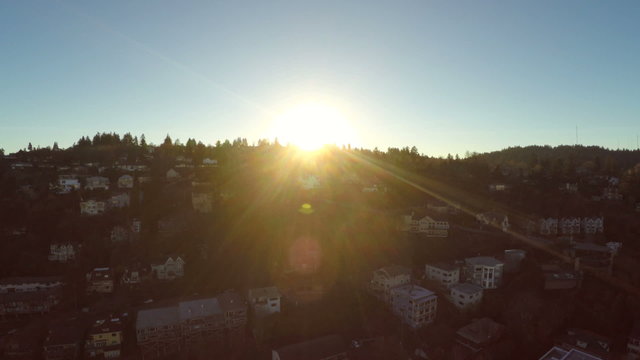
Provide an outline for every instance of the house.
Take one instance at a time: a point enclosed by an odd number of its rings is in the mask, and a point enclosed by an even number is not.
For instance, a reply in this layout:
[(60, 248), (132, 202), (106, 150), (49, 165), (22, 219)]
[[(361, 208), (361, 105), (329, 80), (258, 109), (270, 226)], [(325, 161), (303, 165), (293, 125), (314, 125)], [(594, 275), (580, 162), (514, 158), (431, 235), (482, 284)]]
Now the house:
[(135, 234), (139, 234), (141, 230), (141, 226), (142, 224), (140, 220), (135, 218), (131, 220), (131, 227), (130, 225), (131, 231)]
[(108, 207), (113, 209), (114, 208), (124, 208), (129, 206), (130, 204), (130, 198), (129, 194), (125, 193), (115, 195), (111, 196), (108, 200)]
[(472, 321), (473, 322), (459, 329), (456, 333), (456, 343), (468, 353), (472, 354), (476, 354), (480, 353), (492, 344), (498, 341), (504, 333), (505, 327), (489, 318), (483, 318)]
[(483, 292), (483, 288), (479, 285), (468, 283), (460, 283), (456, 284), (450, 288), (450, 297), (451, 301), (457, 308), (462, 310), (472, 308), (480, 304), (482, 300)]
[(48, 276), (46, 277), (16, 277), (4, 278), (0, 280), (0, 294), (7, 293), (34, 292), (62, 287), (64, 284), (62, 277), (56, 276)]
[(114, 278), (113, 273), (111, 269), (106, 267), (101, 268), (95, 268), (90, 272), (86, 274), (87, 285), (86, 290), (87, 294), (98, 293), (112, 293), (114, 288)]
[(604, 228), (604, 224), (603, 217), (596, 217), (588, 218), (584, 217), (581, 222), (581, 226), (584, 234), (589, 235), (600, 233), (603, 233)]
[(559, 230), (562, 235), (573, 235), (580, 234), (581, 228), (581, 219), (578, 217), (568, 217), (559, 219)]
[(166, 358), (170, 355), (175, 354), (185, 347), (188, 348), (196, 344), (207, 344), (208, 348), (223, 346), (230, 348), (240, 345), (247, 321), (247, 304), (237, 292), (229, 291), (212, 298), (196, 298), (188, 300), (184, 300), (172, 305), (154, 308), (139, 310), (137, 314), (136, 325), (136, 336), (138, 345), (141, 351), (142, 359), (151, 359)]
[(603, 189), (602, 199), (616, 201), (622, 200), (623, 198), (622, 194), (619, 193), (618, 187), (612, 186), (608, 186)]
[(479, 257), (465, 258), (465, 266), (464, 273), (466, 281), (480, 286), (484, 289), (494, 289), (499, 287), (501, 283), (503, 274), (504, 263), (492, 257), (482, 256)]
[(405, 266), (393, 265), (378, 269), (373, 272), (372, 280), (370, 282), (370, 288), (376, 297), (386, 302), (390, 301), (390, 290), (395, 287), (408, 284), (411, 282), (411, 270)]
[(572, 194), (574, 194), (578, 192), (578, 184), (576, 183), (563, 183), (559, 188), (559, 190), (565, 193)]
[(218, 165), (218, 161), (214, 159), (206, 158), (205, 157), (202, 161), (202, 164), (206, 166), (216, 166)]
[(43, 356), (44, 360), (73, 360), (80, 359), (81, 355), (81, 347), (83, 340), (84, 326), (76, 319), (60, 320), (54, 321), (49, 324), (46, 336), (43, 345)]
[(122, 274), (120, 278), (120, 283), (127, 285), (136, 285), (148, 280), (151, 278), (151, 273), (150, 266), (146, 265), (138, 264), (129, 265), (125, 267)]
[(627, 358), (630, 360), (635, 360), (640, 359), (640, 321), (636, 320), (630, 334), (629, 335), (627, 345)]
[(547, 218), (545, 219), (540, 219), (539, 224), (539, 233), (542, 235), (557, 235), (558, 233), (558, 219), (556, 218)]
[(509, 186), (505, 184), (490, 184), (489, 187), (489, 191), (494, 192), (503, 192), (509, 189)]
[(129, 189), (133, 188), (134, 184), (134, 177), (130, 175), (126, 174), (121, 176), (118, 179), (118, 187), (122, 189)]
[(162, 259), (165, 260), (157, 262), (151, 264), (152, 271), (156, 279), (163, 280), (173, 280), (177, 278), (182, 278), (184, 275), (184, 269), (185, 261), (179, 256), (170, 256)]
[(566, 350), (560, 347), (554, 346), (538, 360), (606, 360), (604, 357), (594, 356), (585, 352), (575, 349)]
[(348, 348), (342, 337), (335, 335), (330, 335), (317, 338), (311, 340), (285, 346), (272, 351), (272, 360), (348, 360)]
[(607, 246), (590, 243), (575, 243), (572, 248), (565, 250), (565, 254), (571, 257), (576, 263), (575, 270), (579, 270), (586, 266), (589, 269), (606, 273), (611, 274), (615, 256), (615, 252)]
[(437, 221), (428, 216), (425, 216), (419, 219), (415, 218), (415, 214), (403, 216), (403, 222), (401, 226), (401, 230), (413, 233), (419, 233), (424, 234), (428, 237), (448, 237), (449, 222), (445, 221)]
[(574, 349), (587, 353), (590, 355), (606, 359), (610, 359), (611, 351), (612, 341), (605, 337), (590, 331), (582, 329), (573, 328), (565, 330), (567, 331), (556, 338), (555, 342), (557, 346), (567, 351)]
[(80, 202), (80, 211), (82, 215), (87, 215), (92, 216), (99, 215), (104, 213), (106, 209), (106, 203), (103, 201), (89, 200)]
[(476, 214), (476, 220), (482, 224), (486, 225), (490, 225), (500, 229), (504, 232), (508, 231), (510, 227), (509, 220), (507, 215), (494, 212), (487, 212), (483, 213)]
[(0, 319), (10, 315), (14, 316), (33, 315), (38, 314), (40, 315), (51, 312), (55, 306), (59, 304), (62, 298), (62, 287), (45, 289), (37, 291), (0, 293)]
[(81, 189), (81, 185), (79, 180), (76, 176), (72, 175), (58, 175), (57, 192), (60, 194), (64, 194), (68, 193), (72, 191), (79, 190)]
[(169, 169), (166, 173), (165, 175), (167, 180), (172, 180), (179, 179), (181, 176), (177, 171), (173, 169)]
[(434, 264), (427, 264), (425, 267), (425, 274), (427, 279), (431, 280), (436, 281), (446, 288), (450, 288), (454, 285), (458, 283), (460, 279), (460, 269), (458, 265), (447, 263), (436, 263)]
[(84, 347), (85, 360), (94, 358), (103, 359), (115, 359), (120, 358), (123, 340), (123, 323), (121, 319), (116, 317), (110, 317), (103, 319), (99, 319), (94, 322), (88, 331)]
[(191, 196), (193, 209), (197, 212), (202, 213), (210, 213), (212, 210), (212, 205), (213, 195), (210, 193), (204, 193), (192, 192)]
[(271, 287), (256, 288), (248, 290), (247, 299), (253, 310), (254, 315), (257, 317), (261, 317), (280, 312), (281, 308), (281, 301), (282, 295), (276, 286), (269, 286)]
[(437, 307), (437, 297), (435, 293), (422, 287), (410, 284), (400, 286), (390, 289), (390, 304), (393, 313), (400, 318), (402, 322), (415, 329), (419, 328), (431, 323), (435, 320)]
[(100, 189), (107, 190), (109, 189), (109, 185), (110, 181), (107, 177), (97, 176), (93, 176), (91, 177), (87, 177), (86, 180), (85, 189), (90, 190)]
[(56, 262), (66, 263), (66, 262), (74, 260), (76, 254), (74, 246), (70, 243), (55, 243), (50, 245), (50, 252), (48, 258), (49, 261)]

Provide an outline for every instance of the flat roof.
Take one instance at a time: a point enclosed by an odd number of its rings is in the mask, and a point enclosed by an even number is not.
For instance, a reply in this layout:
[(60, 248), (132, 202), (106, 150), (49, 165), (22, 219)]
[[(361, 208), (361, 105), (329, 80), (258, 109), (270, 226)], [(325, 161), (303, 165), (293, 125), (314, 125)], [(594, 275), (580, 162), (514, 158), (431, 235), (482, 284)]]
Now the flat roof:
[(474, 265), (492, 266), (504, 265), (504, 263), (493, 257), (485, 256), (480, 256), (478, 257), (474, 257), (466, 258), (465, 261), (466, 263)]
[(465, 293), (466, 294), (473, 294), (484, 291), (482, 287), (478, 285), (469, 283), (460, 283), (451, 287), (452, 290), (454, 290)]
[(453, 263), (437, 262), (439, 263), (427, 264), (427, 266), (428, 266), (440, 269), (441, 270), (448, 271), (452, 271), (459, 270), (459, 266)]

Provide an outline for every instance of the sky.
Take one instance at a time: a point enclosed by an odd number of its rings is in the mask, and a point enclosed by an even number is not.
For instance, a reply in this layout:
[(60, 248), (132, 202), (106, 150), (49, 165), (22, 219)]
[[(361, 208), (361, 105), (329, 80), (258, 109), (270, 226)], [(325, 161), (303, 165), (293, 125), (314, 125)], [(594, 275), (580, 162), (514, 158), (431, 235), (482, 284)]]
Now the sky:
[[(369, 148), (416, 146), (423, 153), (436, 156), (498, 150), (509, 146), (573, 144), (577, 143), (615, 148), (636, 148), (640, 125), (640, 1), (425, 1), (242, 1), (189, 1), (133, 0), (124, 1), (0, 0), (0, 147), (10, 152), (32, 145), (69, 147), (83, 135), (93, 136), (97, 132), (144, 134), (148, 141), (160, 144), (167, 134), (184, 142), (190, 137), (208, 143), (241, 137), (253, 142), (273, 135), (273, 119), (302, 101), (320, 102), (339, 110), (353, 131), (353, 145)], [(324, 132), (336, 131), (330, 121)]]

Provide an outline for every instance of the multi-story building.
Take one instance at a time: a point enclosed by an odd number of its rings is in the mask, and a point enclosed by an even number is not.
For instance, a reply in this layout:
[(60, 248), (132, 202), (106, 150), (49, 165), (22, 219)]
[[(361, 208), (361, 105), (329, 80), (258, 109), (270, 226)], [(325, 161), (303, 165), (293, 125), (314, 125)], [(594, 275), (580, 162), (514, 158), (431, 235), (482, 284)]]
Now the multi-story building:
[(499, 287), (501, 283), (503, 274), (504, 263), (492, 257), (483, 256), (479, 257), (474, 257), (465, 259), (465, 270), (464, 272), (466, 281), (480, 286), (484, 289), (494, 289)]
[(539, 224), (539, 233), (542, 235), (557, 235), (558, 233), (558, 219), (556, 218), (546, 218), (544, 219), (540, 219)]
[(86, 275), (87, 284), (86, 291), (88, 294), (97, 293), (112, 293), (114, 289), (114, 278), (112, 270), (109, 268), (105, 267), (103, 268), (96, 268), (94, 269)]
[(330, 335), (286, 346), (272, 350), (272, 360), (298, 360), (302, 359), (309, 360), (348, 360), (348, 347), (342, 338), (337, 335)]
[(504, 333), (505, 327), (489, 318), (482, 318), (476, 320), (469, 324), (459, 329), (456, 333), (456, 341), (462, 352), (468, 354), (466, 358), (477, 358), (475, 356), (482, 352), (490, 345), (498, 341)]
[(612, 341), (609, 339), (603, 336), (587, 330), (575, 328), (566, 329), (566, 332), (557, 337), (555, 342), (557, 346), (567, 351), (574, 349), (587, 353), (593, 356), (609, 359), (611, 355), (611, 351)]
[(0, 293), (0, 318), (11, 315), (15, 316), (41, 314), (49, 313), (62, 299), (62, 287), (59, 288), (45, 289), (37, 291)]
[(184, 275), (184, 269), (185, 261), (179, 256), (170, 256), (161, 261), (159, 261), (151, 264), (152, 271), (156, 278), (160, 280), (173, 280), (177, 278), (182, 278)]
[(635, 360), (640, 359), (640, 321), (636, 321), (628, 338), (627, 347), (627, 358), (630, 360)]
[(205, 213), (210, 213), (212, 210), (212, 203), (213, 197), (211, 193), (204, 193), (192, 192), (192, 204), (193, 208), (196, 212)]
[(480, 304), (482, 300), (483, 292), (483, 288), (479, 285), (467, 283), (460, 283), (455, 285), (450, 288), (450, 298), (452, 302), (457, 308), (462, 310), (472, 308)]
[(123, 339), (123, 323), (119, 318), (109, 317), (110, 318), (96, 320), (88, 331), (84, 347), (85, 358), (114, 359), (120, 358)]
[(107, 190), (109, 189), (109, 179), (106, 177), (97, 176), (93, 176), (91, 177), (87, 177), (86, 180), (85, 189), (90, 190), (100, 189)]
[(580, 234), (581, 228), (581, 219), (578, 217), (568, 217), (564, 218), (561, 218), (559, 222), (559, 230), (562, 235), (575, 235)]
[(134, 184), (134, 180), (133, 176), (126, 174), (121, 176), (118, 179), (118, 187), (120, 188), (129, 189), (133, 188)]
[(267, 287), (250, 289), (248, 292), (247, 297), (249, 303), (252, 308), (253, 312), (256, 317), (261, 317), (280, 312), (281, 310), (281, 294), (277, 287), (273, 286)]
[(424, 234), (428, 237), (448, 237), (449, 223), (446, 221), (437, 221), (428, 216), (425, 216), (419, 219), (415, 218), (415, 214), (410, 215), (405, 215), (403, 218), (403, 222), (400, 230), (415, 233), (419, 233)]
[(75, 247), (70, 243), (55, 243), (50, 245), (50, 252), (48, 258), (49, 261), (65, 263), (69, 261), (75, 260), (75, 254), (76, 256)]
[(13, 277), (0, 280), (0, 294), (5, 293), (34, 292), (63, 287), (64, 283), (62, 277), (56, 276), (48, 276), (44, 277)]
[(65, 194), (75, 190), (80, 190), (81, 186), (80, 182), (76, 176), (72, 175), (59, 175), (58, 178), (57, 188), (57, 192), (61, 194)]
[(108, 207), (112, 209), (117, 208), (124, 208), (129, 206), (130, 204), (130, 198), (129, 194), (125, 193), (115, 195), (111, 196), (108, 200)]
[(372, 279), (370, 283), (370, 288), (376, 297), (386, 302), (390, 301), (390, 290), (395, 287), (408, 284), (411, 282), (411, 270), (403, 266), (394, 265), (392, 266), (388, 266), (374, 271)]
[(554, 346), (538, 360), (607, 360), (607, 358), (592, 355), (577, 349), (572, 349), (568, 350), (561, 348), (563, 347)]
[(126, 266), (123, 271), (122, 275), (120, 278), (120, 283), (126, 285), (136, 285), (148, 280), (151, 278), (151, 274), (150, 267), (138, 263)]
[(90, 216), (103, 214), (106, 210), (106, 203), (103, 201), (92, 200), (89, 200), (80, 202), (80, 211), (82, 215), (90, 215)]
[(425, 267), (425, 274), (427, 279), (439, 282), (443, 287), (450, 288), (459, 282), (460, 278), (460, 269), (458, 265), (447, 263), (437, 263), (433, 264), (427, 264)]
[(229, 347), (239, 346), (242, 342), (247, 321), (247, 304), (237, 292), (226, 292), (214, 298), (205, 298), (181, 301), (177, 304), (160, 308), (147, 309), (138, 311), (136, 326), (137, 341), (143, 359), (165, 358), (193, 345), (204, 343), (212, 347), (224, 346)]
[(390, 303), (392, 311), (396, 316), (400, 317), (401, 321), (413, 328), (419, 328), (431, 323), (435, 320), (437, 307), (437, 296), (431, 291), (419, 286), (409, 284), (392, 288), (390, 292), (391, 296)]
[(604, 221), (603, 217), (594, 217), (588, 218), (586, 217), (582, 219), (581, 224), (583, 233), (587, 235), (591, 235), (601, 233), (603, 233), (604, 229)]

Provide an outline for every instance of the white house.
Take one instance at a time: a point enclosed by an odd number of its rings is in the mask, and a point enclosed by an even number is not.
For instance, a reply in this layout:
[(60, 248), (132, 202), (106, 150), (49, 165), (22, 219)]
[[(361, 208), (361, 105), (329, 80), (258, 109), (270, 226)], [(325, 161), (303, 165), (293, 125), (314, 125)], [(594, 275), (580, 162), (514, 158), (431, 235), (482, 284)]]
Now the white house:
[(480, 213), (476, 215), (476, 220), (481, 223), (485, 225), (491, 225), (497, 227), (499, 227), (502, 231), (507, 232), (510, 227), (509, 220), (507, 215), (493, 212), (487, 212), (485, 213)]
[(121, 188), (129, 189), (133, 188), (134, 182), (134, 177), (130, 175), (126, 174), (121, 176), (118, 179), (118, 187)]
[(179, 256), (173, 257), (169, 256), (162, 262), (152, 263), (151, 265), (152, 271), (157, 279), (162, 280), (173, 280), (177, 278), (182, 278), (184, 275), (184, 269), (185, 261)]
[(112, 243), (119, 243), (128, 241), (130, 233), (129, 232), (125, 227), (119, 225), (115, 225), (112, 229), (110, 233), (110, 239)]
[(460, 283), (451, 287), (450, 292), (450, 298), (453, 304), (459, 309), (467, 309), (475, 306), (479, 304), (482, 300), (483, 292), (483, 288), (479, 285), (468, 283)]
[(74, 190), (80, 190), (81, 186), (80, 182), (76, 176), (70, 175), (59, 175), (58, 180), (58, 193), (64, 194), (70, 192)]
[(281, 310), (281, 298), (282, 296), (277, 287), (273, 286), (269, 286), (271, 287), (256, 288), (248, 290), (247, 298), (249, 303), (253, 310), (256, 317), (261, 317), (280, 312)]
[(494, 289), (499, 287), (501, 283), (503, 274), (504, 263), (492, 257), (482, 256), (478, 257), (465, 258), (465, 279), (469, 282), (480, 286), (485, 289)]
[(428, 237), (448, 237), (449, 222), (445, 221), (437, 221), (428, 216), (425, 216), (419, 219), (414, 218), (414, 214), (403, 216), (403, 221), (400, 230), (415, 233), (420, 233), (424, 234)]
[(427, 264), (425, 267), (425, 274), (427, 279), (439, 282), (443, 286), (449, 288), (458, 283), (460, 279), (460, 270), (459, 266), (453, 264), (443, 263), (437, 263), (433, 264)]
[(121, 193), (121, 194), (114, 195), (109, 198), (108, 203), (109, 208), (121, 208), (128, 207), (130, 204), (130, 198), (129, 194), (125, 193)]
[(53, 276), (46, 277), (13, 277), (0, 279), (0, 294), (10, 293), (42, 291), (60, 287), (64, 284), (61, 277)]
[(539, 233), (542, 235), (557, 235), (558, 233), (558, 219), (556, 218), (547, 218), (545, 219), (540, 219), (539, 224)]
[(419, 286), (408, 284), (391, 289), (391, 293), (390, 304), (393, 312), (396, 316), (400, 317), (401, 321), (413, 328), (419, 328), (431, 323), (435, 320), (437, 307), (437, 296), (431, 291)]
[(581, 219), (578, 217), (569, 217), (565, 218), (561, 218), (559, 222), (559, 227), (561, 235), (569, 235), (580, 234), (581, 226)]
[(86, 178), (86, 182), (85, 189), (91, 190), (98, 189), (108, 190), (109, 188), (109, 180), (107, 177), (97, 176), (91, 176), (93, 177), (88, 177)]
[(588, 218), (583, 218), (581, 223), (584, 234), (591, 235), (599, 233), (603, 233), (604, 228), (604, 224), (603, 217), (596, 217)]
[(48, 257), (49, 261), (58, 262), (64, 263), (71, 260), (74, 260), (76, 254), (74, 246), (70, 243), (55, 243), (50, 245), (50, 253)]
[(92, 216), (102, 214), (106, 211), (106, 203), (103, 201), (89, 200), (87, 201), (80, 202), (80, 209), (82, 215), (88, 215)]
[(390, 294), (390, 290), (395, 287), (408, 284), (411, 282), (411, 269), (397, 265), (390, 266), (384, 267), (374, 271), (372, 279), (370, 283), (370, 288), (377, 297), (382, 300), (388, 302)]
[(205, 165), (212, 166), (216, 166), (218, 165), (218, 161), (214, 159), (206, 158), (205, 157), (202, 161), (202, 164)]

